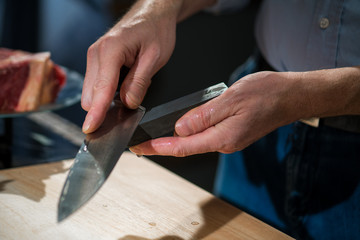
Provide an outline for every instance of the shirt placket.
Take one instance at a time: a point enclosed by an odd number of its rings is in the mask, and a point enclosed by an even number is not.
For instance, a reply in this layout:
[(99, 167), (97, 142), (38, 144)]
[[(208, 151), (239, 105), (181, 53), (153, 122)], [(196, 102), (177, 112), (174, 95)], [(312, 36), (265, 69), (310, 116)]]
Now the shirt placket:
[(341, 19), (343, 11), (344, 5), (344, 0), (328, 1), (330, 0), (319, 0), (313, 15), (312, 25), (308, 41), (307, 48), (306, 60), (307, 64), (307, 69), (311, 70), (320, 69), (333, 68), (337, 66), (337, 55), (339, 38), (341, 26)]

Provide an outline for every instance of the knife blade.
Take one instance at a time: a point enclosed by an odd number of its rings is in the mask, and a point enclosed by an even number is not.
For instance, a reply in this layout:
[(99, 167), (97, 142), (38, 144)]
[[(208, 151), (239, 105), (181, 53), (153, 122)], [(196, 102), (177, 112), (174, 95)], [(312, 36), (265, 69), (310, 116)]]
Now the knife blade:
[(104, 121), (98, 130), (87, 135), (75, 158), (74, 163), (70, 170), (62, 190), (58, 205), (58, 222), (62, 221), (86, 203), (100, 188), (109, 176), (111, 172), (121, 155), (127, 147), (136, 145), (147, 140), (168, 135), (173, 134), (175, 124), (178, 119), (189, 110), (210, 100), (221, 94), (228, 88), (223, 82), (205, 89), (158, 106), (145, 113), (145, 108), (141, 107), (135, 110), (128, 109), (122, 104), (120, 100), (114, 100), (107, 113)]
[(66, 180), (59, 200), (58, 209), (58, 223), (74, 212), (89, 200), (95, 194), (105, 181), (121, 155), (127, 146), (130, 139), (139, 122), (145, 113), (145, 109), (141, 107), (135, 110), (128, 109), (119, 101), (114, 100), (107, 113), (104, 121), (99, 129), (92, 133), (87, 135), (75, 158), (74, 163), (70, 170)]

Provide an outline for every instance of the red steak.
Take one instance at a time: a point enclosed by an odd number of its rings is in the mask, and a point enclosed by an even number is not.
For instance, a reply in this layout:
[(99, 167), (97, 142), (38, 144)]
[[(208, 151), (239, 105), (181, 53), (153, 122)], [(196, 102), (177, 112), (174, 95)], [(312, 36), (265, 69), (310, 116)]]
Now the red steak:
[(0, 112), (18, 112), (36, 110), (40, 105), (54, 102), (62, 86), (65, 84), (66, 78), (65, 72), (57, 65), (50, 60), (50, 53), (48, 52), (36, 53), (34, 54), (22, 51), (0, 48)]

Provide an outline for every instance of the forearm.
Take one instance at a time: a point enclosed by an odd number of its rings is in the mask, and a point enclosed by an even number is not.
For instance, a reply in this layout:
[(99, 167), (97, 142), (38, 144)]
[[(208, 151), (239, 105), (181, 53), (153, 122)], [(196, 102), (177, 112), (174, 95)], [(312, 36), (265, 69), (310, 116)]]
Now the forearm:
[(216, 3), (217, 0), (138, 0), (132, 7), (129, 12), (136, 12), (139, 14), (144, 14), (151, 13), (152, 17), (155, 13), (155, 15), (169, 17), (170, 19), (173, 18), (178, 22), (183, 20), (197, 12), (207, 7), (209, 7)]
[(294, 92), (298, 92), (294, 96), (301, 99), (297, 107), (303, 116), (299, 116), (302, 118), (313, 117), (324, 117), (346, 115), (360, 115), (360, 66), (356, 67), (350, 67), (297, 73), (294, 74), (295, 78)]
[(218, 1), (216, 0), (185, 0), (181, 1), (183, 2), (182, 6), (177, 18), (178, 22), (183, 20), (197, 12), (207, 7), (209, 7), (213, 5)]

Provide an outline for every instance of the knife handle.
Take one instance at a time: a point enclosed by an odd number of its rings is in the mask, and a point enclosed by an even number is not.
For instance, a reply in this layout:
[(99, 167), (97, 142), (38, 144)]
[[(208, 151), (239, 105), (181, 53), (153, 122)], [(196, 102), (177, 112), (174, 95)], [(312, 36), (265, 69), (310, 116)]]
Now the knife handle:
[(224, 83), (220, 83), (215, 85), (194, 93), (185, 96), (153, 108), (150, 111), (146, 112), (143, 118), (140, 122), (133, 135), (128, 145), (130, 147), (141, 143), (148, 140), (160, 137), (169, 136), (173, 135), (176, 121), (180, 118), (187, 112), (192, 109), (222, 94), (227, 88), (227, 87)]

